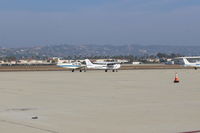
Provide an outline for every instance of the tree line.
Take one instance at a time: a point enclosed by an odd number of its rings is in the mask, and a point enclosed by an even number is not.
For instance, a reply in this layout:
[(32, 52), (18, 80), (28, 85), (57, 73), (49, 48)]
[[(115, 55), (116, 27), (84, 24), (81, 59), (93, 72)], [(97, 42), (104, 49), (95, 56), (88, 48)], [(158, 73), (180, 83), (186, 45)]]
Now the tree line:
[[(108, 56), (107, 55), (97, 56), (86, 56), (78, 55), (62, 57), (58, 57), (60, 58), (68, 60), (74, 60), (87, 59), (85, 58), (92, 59), (125, 59), (129, 61), (129, 62), (138, 61), (143, 61), (147, 59), (160, 59), (173, 58), (183, 56), (185, 56), (180, 54), (174, 53), (169, 54), (163, 53), (158, 53), (155, 55), (151, 55), (145, 54), (141, 56), (127, 55)], [(24, 59), (29, 59), (44, 60), (48, 60), (52, 58), (52, 57), (45, 56), (41, 57), (37, 56), (27, 57), (21, 57), (11, 56), (7, 56), (5, 57), (1, 57), (0, 60), (10, 61)]]

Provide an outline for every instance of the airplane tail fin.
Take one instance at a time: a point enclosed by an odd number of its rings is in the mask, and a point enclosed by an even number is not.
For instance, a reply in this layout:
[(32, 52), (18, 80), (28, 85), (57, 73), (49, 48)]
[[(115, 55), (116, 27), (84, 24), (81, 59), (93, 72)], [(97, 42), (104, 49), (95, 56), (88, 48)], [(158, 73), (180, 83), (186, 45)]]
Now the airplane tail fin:
[(93, 64), (94, 63), (90, 63), (92, 62), (88, 59), (85, 59), (86, 65), (88, 66), (92, 66)]
[(185, 58), (183, 58), (183, 61), (185, 65), (186, 65), (190, 64), (188, 60)]

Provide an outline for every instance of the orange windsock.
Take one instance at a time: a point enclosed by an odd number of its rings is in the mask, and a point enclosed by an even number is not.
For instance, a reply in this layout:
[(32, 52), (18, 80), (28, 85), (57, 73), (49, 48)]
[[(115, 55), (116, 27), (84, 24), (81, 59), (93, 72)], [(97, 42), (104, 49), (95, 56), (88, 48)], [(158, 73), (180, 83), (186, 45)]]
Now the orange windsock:
[(176, 72), (175, 76), (174, 83), (179, 83), (180, 81), (178, 77), (178, 74)]

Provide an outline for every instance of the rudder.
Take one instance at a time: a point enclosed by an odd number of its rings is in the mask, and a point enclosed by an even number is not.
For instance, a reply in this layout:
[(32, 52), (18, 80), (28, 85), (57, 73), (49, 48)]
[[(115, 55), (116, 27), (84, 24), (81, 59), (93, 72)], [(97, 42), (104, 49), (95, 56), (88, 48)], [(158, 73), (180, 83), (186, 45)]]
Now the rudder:
[(86, 65), (88, 66), (92, 66), (93, 65), (89, 59), (85, 59)]
[(188, 60), (185, 58), (183, 58), (184, 65), (186, 65), (190, 64)]

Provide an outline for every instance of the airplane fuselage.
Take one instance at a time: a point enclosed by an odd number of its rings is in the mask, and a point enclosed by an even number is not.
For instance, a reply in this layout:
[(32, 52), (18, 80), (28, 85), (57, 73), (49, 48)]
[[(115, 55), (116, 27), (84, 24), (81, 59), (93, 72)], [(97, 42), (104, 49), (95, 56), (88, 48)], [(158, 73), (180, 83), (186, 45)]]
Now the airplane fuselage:
[(190, 64), (186, 64), (183, 66), (188, 67), (200, 67), (200, 64), (192, 63)]
[(57, 64), (57, 66), (64, 68), (75, 69), (83, 67), (80, 65), (82, 64), (72, 63), (59, 63), (61, 64)]
[(97, 69), (108, 70), (119, 69), (120, 68), (120, 64), (109, 65), (105, 65), (95, 64), (91, 66), (87, 66), (87, 68), (92, 69)]

